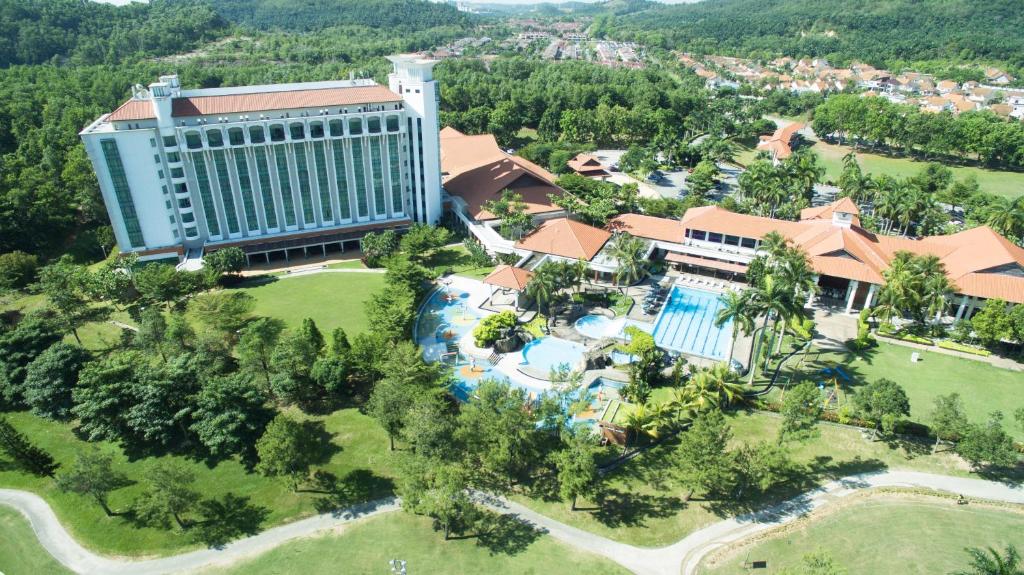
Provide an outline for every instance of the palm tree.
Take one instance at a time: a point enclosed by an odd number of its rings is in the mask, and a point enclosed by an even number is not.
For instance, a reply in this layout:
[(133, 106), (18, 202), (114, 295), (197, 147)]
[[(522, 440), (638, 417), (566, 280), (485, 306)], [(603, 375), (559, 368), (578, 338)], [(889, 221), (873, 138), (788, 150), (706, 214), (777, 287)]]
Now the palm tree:
[(934, 318), (937, 322), (949, 306), (949, 298), (953, 295), (954, 289), (946, 274), (945, 266), (936, 255), (924, 255), (914, 259), (918, 292), (917, 299), (929, 318)]
[[(625, 424), (628, 431), (632, 433), (634, 441), (638, 438), (640, 432), (651, 434), (656, 436), (657, 432), (657, 427), (652, 412), (643, 404), (637, 404), (634, 408), (625, 418)], [(629, 443), (629, 439), (627, 435), (627, 446)]]
[(588, 272), (590, 268), (587, 262), (580, 260), (578, 260), (572, 264), (573, 280), (573, 284), (578, 294), (582, 290), (582, 286), (584, 281), (587, 277)]
[(902, 251), (896, 253), (888, 268), (882, 273), (885, 283), (879, 295), (880, 314), (887, 323), (891, 323), (892, 315), (902, 315), (905, 310), (913, 308), (917, 302), (917, 295), (914, 289), (915, 276), (916, 272), (913, 265), (913, 253)]
[(545, 264), (534, 270), (534, 275), (527, 284), (525, 289), (526, 293), (536, 301), (538, 306), (538, 310), (544, 310), (545, 315), (550, 317), (551, 305), (557, 290), (558, 284), (549, 266)]
[(1004, 555), (990, 546), (985, 549), (975, 548), (967, 548), (966, 552), (971, 556), (970, 571), (960, 571), (954, 575), (1024, 575), (1024, 569), (1022, 569), (1021, 558), (1015, 547), (1011, 544), (1006, 547)]
[(885, 224), (881, 231), (886, 234), (890, 233), (895, 219), (898, 207), (900, 203), (900, 193), (898, 189), (890, 179), (884, 179), (880, 178), (878, 186), (879, 186), (876, 202), (874, 206), (874, 212), (885, 220)]
[(673, 389), (670, 404), (675, 412), (677, 420), (693, 420), (700, 409), (694, 399), (690, 387), (682, 386)]
[(990, 210), (986, 224), (999, 233), (1018, 243), (1024, 233), (1024, 200), (1017, 198), (1011, 201), (1004, 198)]
[(717, 313), (713, 323), (719, 328), (729, 322), (733, 324), (728, 360), (730, 366), (734, 357), (735, 345), (740, 331), (748, 335), (754, 328), (754, 316), (752, 306), (750, 302), (750, 291), (727, 291), (718, 297), (721, 307)]
[(737, 402), (742, 399), (744, 389), (742, 385), (738, 383), (736, 373), (723, 363), (719, 363), (695, 373), (686, 386), (692, 408), (700, 412)]
[(618, 265), (615, 274), (615, 281), (626, 286), (633, 284), (641, 278), (644, 272), (644, 266), (647, 244), (644, 240), (626, 233), (621, 233), (613, 240), (609, 255), (616, 260)]
[(782, 259), (788, 247), (788, 240), (778, 232), (772, 231), (767, 234), (762, 238), (759, 249), (768, 256), (770, 262), (775, 263)]
[[(798, 309), (793, 299), (794, 288), (781, 281), (777, 280), (775, 276), (768, 274), (764, 279), (761, 286), (754, 287), (750, 298), (753, 306), (759, 315), (764, 316), (766, 323), (769, 319), (773, 321), (771, 333), (773, 338), (779, 328), (780, 323), (784, 324)], [(771, 349), (766, 356), (766, 364), (771, 355)]]

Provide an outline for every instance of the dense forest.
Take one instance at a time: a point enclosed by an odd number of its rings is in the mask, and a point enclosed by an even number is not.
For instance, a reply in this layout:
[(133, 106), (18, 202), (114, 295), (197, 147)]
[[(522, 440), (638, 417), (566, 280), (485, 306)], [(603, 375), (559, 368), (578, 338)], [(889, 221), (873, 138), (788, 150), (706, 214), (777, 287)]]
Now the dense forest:
[(171, 54), (185, 51), (223, 35), (227, 29), (227, 23), (207, 3), (191, 0), (155, 0), (149, 3), (134, 3), (121, 7), (77, 0), (0, 0), (0, 67), (15, 64), (36, 64), (66, 58), (75, 64), (115, 63), (125, 58)]
[(231, 22), (260, 29), (275, 29), (299, 31), (307, 31), (342, 25), (359, 25), (380, 28), (397, 28), (417, 30), (439, 26), (468, 24), (470, 17), (449, 4), (429, 2), (425, 0), (376, 0), (369, 2), (354, 0), (210, 0), (210, 4), (222, 16)]
[(712, 53), (730, 52), (741, 55), (764, 56), (783, 54), (795, 57), (809, 56), (826, 57), (839, 63), (857, 59), (879, 66), (887, 66), (896, 61), (931, 60), (1003, 62), (1015, 68), (1024, 66), (1024, 11), (1019, 0), (991, 0), (983, 3), (970, 0), (737, 0), (717, 0), (662, 7), (619, 18), (617, 34), (667, 48)]

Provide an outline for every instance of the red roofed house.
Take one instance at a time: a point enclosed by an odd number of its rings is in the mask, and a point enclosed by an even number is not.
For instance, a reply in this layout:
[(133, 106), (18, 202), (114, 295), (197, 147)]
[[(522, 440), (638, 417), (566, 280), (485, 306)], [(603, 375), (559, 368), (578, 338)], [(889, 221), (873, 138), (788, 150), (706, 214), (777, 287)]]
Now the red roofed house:
[(775, 163), (789, 157), (792, 153), (791, 145), (794, 135), (805, 126), (803, 124), (794, 122), (776, 130), (771, 136), (761, 136), (760, 140), (755, 149), (768, 151)]
[(604, 168), (597, 158), (588, 154), (581, 153), (576, 156), (567, 162), (567, 166), (577, 174), (583, 176), (603, 180), (611, 176)]

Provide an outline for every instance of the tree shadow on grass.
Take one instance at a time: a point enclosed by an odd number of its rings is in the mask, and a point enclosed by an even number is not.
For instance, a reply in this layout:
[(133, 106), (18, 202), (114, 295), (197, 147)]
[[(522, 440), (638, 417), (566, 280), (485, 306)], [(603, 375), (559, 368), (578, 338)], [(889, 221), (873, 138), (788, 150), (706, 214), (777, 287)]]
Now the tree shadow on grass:
[(237, 496), (230, 492), (218, 499), (208, 499), (201, 502), (199, 508), (203, 519), (193, 526), (192, 531), (195, 540), (212, 548), (220, 549), (230, 541), (241, 537), (254, 535), (260, 532), (262, 524), (270, 513), (269, 509), (251, 503), (249, 497)]
[(529, 522), (515, 515), (494, 513), (489, 511), (482, 511), (477, 520), (477, 545), (486, 548), (492, 556), (501, 554), (513, 556), (525, 551), (529, 546), (544, 534), (547, 530), (539, 529)]
[(653, 518), (662, 518), (674, 516), (689, 505), (679, 497), (636, 493), (627, 492), (612, 488), (605, 491), (598, 498), (599, 509), (590, 512), (593, 517), (607, 527), (641, 527), (645, 525), (647, 520)]
[(302, 491), (320, 493), (324, 495), (314, 500), (314, 506), (318, 513), (337, 513), (350, 506), (393, 493), (395, 485), (392, 479), (376, 475), (371, 470), (358, 469), (352, 471), (340, 478), (328, 472), (318, 471), (314, 476), (315, 489), (308, 489)]

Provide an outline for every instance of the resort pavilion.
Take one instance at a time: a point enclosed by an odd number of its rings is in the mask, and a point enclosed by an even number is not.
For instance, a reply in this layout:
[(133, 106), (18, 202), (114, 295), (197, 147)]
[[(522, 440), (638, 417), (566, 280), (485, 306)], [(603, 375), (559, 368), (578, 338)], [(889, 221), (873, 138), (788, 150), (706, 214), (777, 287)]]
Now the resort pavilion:
[[(530, 280), (533, 276), (533, 272), (522, 268), (508, 265), (499, 265), (486, 277), (481, 282), (491, 287), (489, 301), (491, 305), (512, 305), (514, 310), (518, 312), (521, 306), (521, 299)], [(499, 289), (502, 294), (511, 296), (509, 302), (495, 301), (495, 297)]]

